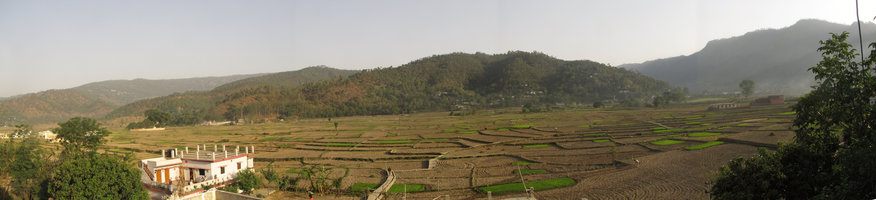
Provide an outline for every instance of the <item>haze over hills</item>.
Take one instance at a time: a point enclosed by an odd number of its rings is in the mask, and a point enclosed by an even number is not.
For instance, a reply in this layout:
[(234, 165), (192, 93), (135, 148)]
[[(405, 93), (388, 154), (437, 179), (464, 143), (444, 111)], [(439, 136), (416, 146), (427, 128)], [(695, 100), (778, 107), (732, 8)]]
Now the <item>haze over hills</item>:
[(93, 117), (102, 116), (118, 107), (138, 100), (167, 95), (178, 92), (209, 90), (226, 83), (251, 77), (258, 76), (258, 74), (238, 75), (228, 76), (157, 80), (138, 79), (130, 80), (115, 80), (96, 82), (72, 88), (51, 90), (9, 97), (0, 100), (0, 124), (27, 123), (35, 124), (57, 122), (75, 116), (82, 116)]
[[(739, 82), (745, 79), (750, 79), (756, 82), (758, 90), (764, 93), (801, 94), (809, 91), (814, 79), (812, 73), (807, 70), (816, 64), (822, 57), (816, 49), (820, 46), (819, 41), (829, 39), (829, 33), (839, 33), (846, 31), (853, 33), (857, 32), (857, 25), (844, 25), (818, 20), (801, 20), (793, 25), (785, 28), (761, 30), (750, 32), (741, 36), (710, 41), (702, 50), (690, 55), (653, 60), (638, 64), (621, 65), (620, 67), (631, 69), (675, 85), (689, 88), (691, 92), (701, 92), (705, 91), (714, 92), (737, 91)], [(869, 23), (863, 25), (865, 45), (876, 35), (876, 25)], [(855, 37), (850, 37), (852, 44), (858, 44), (858, 39), (854, 33)]]
[(138, 101), (118, 108), (107, 115), (108, 118), (113, 118), (129, 116), (141, 116), (146, 110), (153, 109), (157, 109), (170, 112), (178, 116), (195, 117), (198, 121), (203, 120), (223, 120), (221, 113), (217, 114), (213, 114), (212, 110), (220, 103), (231, 97), (256, 91), (265, 90), (286, 90), (297, 87), (304, 84), (346, 77), (360, 71), (354, 70), (344, 70), (332, 68), (324, 66), (315, 66), (293, 71), (274, 73), (239, 80), (219, 86), (209, 91), (197, 91), (181, 93)]
[[(113, 111), (108, 118), (142, 115), (143, 111), (154, 108), (185, 118), (195, 117), (200, 120), (270, 119), (297, 117), (321, 117), (410, 113), (424, 111), (444, 111), (465, 107), (488, 107), (519, 106), (525, 104), (588, 103), (607, 100), (642, 102), (670, 87), (664, 82), (633, 72), (590, 61), (565, 61), (541, 53), (519, 52), (509, 52), (504, 54), (456, 53), (426, 57), (398, 67), (370, 69), (345, 77), (303, 84), (299, 87), (275, 83), (284, 77), (304, 72), (287, 72), (248, 79), (227, 84), (209, 92), (197, 92), (174, 95), (135, 102)], [(255, 83), (248, 86), (239, 86), (244, 83)], [(222, 90), (226, 88), (238, 88), (234, 90)]]

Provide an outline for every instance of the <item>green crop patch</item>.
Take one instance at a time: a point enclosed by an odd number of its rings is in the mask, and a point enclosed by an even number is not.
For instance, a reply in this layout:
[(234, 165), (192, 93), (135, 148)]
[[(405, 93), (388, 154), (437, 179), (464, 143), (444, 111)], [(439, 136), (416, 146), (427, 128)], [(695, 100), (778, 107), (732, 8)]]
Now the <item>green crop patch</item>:
[(537, 164), (533, 162), (523, 161), (516, 161), (511, 163), (513, 164), (511, 165), (516, 166), (525, 166), (533, 164)]
[(789, 112), (784, 112), (778, 114), (780, 115), (796, 115), (796, 112), (794, 111), (787, 111)]
[(357, 144), (353, 143), (325, 143), (324, 146), (337, 147), (353, 147)]
[(689, 137), (709, 137), (714, 136), (721, 135), (721, 133), (713, 132), (693, 132), (695, 133), (690, 133), (686, 135)]
[(526, 144), (528, 145), (523, 145), (523, 148), (545, 148), (550, 147), (550, 144)]
[(378, 144), (410, 144), (414, 142), (411, 140), (375, 140), (374, 142)]
[(671, 145), (680, 144), (684, 143), (684, 141), (675, 140), (667, 139), (663, 139), (655, 141), (649, 142), (654, 145), (665, 146)]
[(376, 189), (380, 185), (373, 183), (354, 183), (349, 187), (349, 191), (354, 193), (367, 192), (367, 191)]
[(426, 189), (425, 185), (421, 184), (393, 184), (387, 192), (389, 193), (396, 194), (407, 192), (408, 193), (412, 193), (425, 191)]
[(686, 150), (699, 150), (715, 146), (723, 144), (725, 142), (717, 141), (711, 141), (704, 143), (685, 147)]
[[(556, 178), (539, 180), (531, 181), (526, 182), (526, 187), (532, 187), (536, 191), (540, 191), (571, 186), (577, 183), (574, 179), (566, 177), (561, 178)], [(480, 187), (476, 189), (480, 192), (485, 193), (490, 192), (494, 195), (499, 195), (511, 193), (517, 193), (525, 191), (523, 184), (519, 182), (509, 183)]]
[(520, 173), (524, 175), (542, 174), (547, 173), (547, 171), (543, 169), (520, 169), (519, 172)]
[(597, 143), (602, 143), (611, 142), (611, 140), (607, 139), (598, 139), (591, 141)]

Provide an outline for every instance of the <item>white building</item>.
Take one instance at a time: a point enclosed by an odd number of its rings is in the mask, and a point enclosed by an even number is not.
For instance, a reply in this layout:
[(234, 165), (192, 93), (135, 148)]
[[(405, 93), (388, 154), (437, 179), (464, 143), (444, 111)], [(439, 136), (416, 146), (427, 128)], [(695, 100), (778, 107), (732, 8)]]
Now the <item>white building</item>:
[(243, 147), (243, 149), (236, 145), (234, 149), (226, 149), (225, 145), (219, 146), (214, 144), (212, 149), (208, 149), (206, 145), (198, 145), (193, 152), (187, 147), (181, 151), (177, 149), (162, 150), (162, 157), (141, 160), (140, 167), (143, 171), (143, 180), (145, 184), (152, 186), (166, 189), (171, 192), (176, 190), (172, 185), (184, 185), (183, 192), (191, 191), (206, 186), (219, 186), (224, 185), (235, 178), (238, 172), (254, 167), (254, 159), (251, 157), (254, 152), (254, 147)]
[(57, 138), (57, 134), (54, 133), (50, 130), (45, 130), (47, 131), (42, 131), (36, 134), (40, 137), (50, 142), (57, 142), (60, 140)]

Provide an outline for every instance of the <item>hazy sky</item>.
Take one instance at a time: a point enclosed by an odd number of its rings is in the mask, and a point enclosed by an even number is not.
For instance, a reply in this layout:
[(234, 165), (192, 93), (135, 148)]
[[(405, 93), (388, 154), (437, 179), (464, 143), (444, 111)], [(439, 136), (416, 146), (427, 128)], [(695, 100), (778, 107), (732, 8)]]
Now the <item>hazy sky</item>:
[[(660, 0), (528, 1), (461, 0), (339, 1), (325, 0), (303, 1), (155, 1), (80, 1), (68, 0), (46, 1), (16, 1), (0, 0), (0, 97), (55, 88), (67, 88), (100, 80), (142, 78), (161, 79), (287, 71), (315, 65), (326, 65), (337, 68), (356, 69), (402, 65), (409, 61), (431, 55), (458, 52), (502, 53), (511, 50), (538, 51), (563, 59), (587, 59), (614, 65), (689, 54), (701, 49), (709, 40), (739, 35), (757, 29), (786, 27), (803, 18), (816, 18), (849, 25), (854, 21), (854, 0)], [(862, 20), (871, 21), (876, 13), (876, 3), (861, 2)]]

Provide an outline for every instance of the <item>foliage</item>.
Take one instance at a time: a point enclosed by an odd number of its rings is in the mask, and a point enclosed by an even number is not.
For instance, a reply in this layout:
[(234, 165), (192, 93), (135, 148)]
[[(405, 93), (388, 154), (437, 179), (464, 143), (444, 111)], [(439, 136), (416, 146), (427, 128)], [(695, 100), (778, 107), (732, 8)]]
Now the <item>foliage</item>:
[(148, 199), (148, 195), (140, 182), (140, 174), (138, 170), (129, 165), (124, 161), (113, 156), (104, 155), (93, 153), (88, 153), (72, 157), (68, 157), (55, 168), (52, 173), (52, 178), (48, 185), (48, 193), (50, 197), (57, 199)]
[(64, 147), (64, 151), (65, 153), (88, 151), (93, 151), (104, 142), (103, 138), (109, 134), (110, 132), (99, 124), (95, 119), (80, 117), (76, 117), (59, 124), (58, 128), (53, 129), (53, 132), (61, 139), (61, 143)]
[(520, 174), (524, 175), (541, 174), (547, 173), (547, 171), (543, 169), (520, 169), (519, 172)]
[[(577, 183), (574, 179), (566, 177), (556, 178), (531, 181), (526, 182), (526, 187), (532, 187), (536, 191), (546, 190), (551, 189), (571, 186)], [(489, 191), (494, 195), (500, 195), (510, 193), (520, 192), (524, 192), (525, 190), (522, 183), (518, 182), (513, 183), (499, 184), (496, 185), (486, 186), (477, 188), (477, 191), (484, 193)]]
[[(869, 103), (876, 93), (876, 77), (873, 72), (873, 66), (876, 62), (876, 50), (872, 51), (863, 63), (857, 62), (858, 55), (852, 45), (847, 43), (848, 33), (832, 34), (832, 39), (821, 42), (822, 61), (810, 69), (814, 74), (818, 83), (812, 92), (802, 97), (794, 107), (797, 116), (794, 122), (796, 136), (793, 143), (781, 146), (776, 152), (760, 152), (757, 157), (737, 160), (722, 169), (722, 173), (716, 179), (712, 194), (717, 199), (739, 199), (738, 195), (751, 194), (745, 197), (760, 199), (869, 199), (876, 198), (876, 171), (871, 170), (876, 167), (876, 136), (876, 130), (872, 126), (876, 120), (876, 105)], [(876, 42), (870, 46), (876, 47)]]
[(256, 174), (256, 173), (249, 169), (243, 170), (237, 173), (237, 176), (235, 177), (235, 181), (233, 185), (247, 194), (251, 193), (255, 189), (261, 187), (262, 183), (260, 178)]
[(525, 113), (530, 113), (547, 112), (551, 110), (551, 107), (547, 105), (541, 104), (526, 103), (522, 108), (522, 112)]
[(48, 167), (46, 157), (50, 153), (42, 148), (39, 139), (34, 137), (27, 137), (16, 143), (11, 142), (7, 144), (10, 148), (8, 154), (3, 156), (8, 156), (8, 165), (1, 166), (11, 175), (11, 185), (13, 190), (20, 197), (36, 198), (35, 194), (43, 194), (41, 184), (45, 181), (47, 177), (45, 173)]
[(280, 179), (279, 175), (276, 171), (273, 166), (274, 162), (270, 162), (270, 163), (260, 170), (260, 174), (270, 183), (276, 183)]
[(314, 191), (322, 193), (328, 191), (332, 186), (330, 181), (328, 177), (331, 169), (321, 165), (307, 165), (297, 170), (298, 177), (309, 182), (310, 188), (308, 191)]
[(666, 91), (659, 95), (655, 97), (652, 101), (652, 105), (656, 107), (667, 105), (671, 103), (677, 103), (684, 102), (686, 99), (687, 93), (687, 89), (685, 88), (677, 88), (670, 90)]
[(690, 137), (708, 137), (720, 135), (722, 133), (714, 132), (696, 132), (692, 133), (688, 133), (687, 136)]
[(740, 82), (739, 86), (742, 91), (742, 94), (746, 97), (748, 97), (752, 95), (754, 91), (755, 85), (754, 81), (746, 79)]

